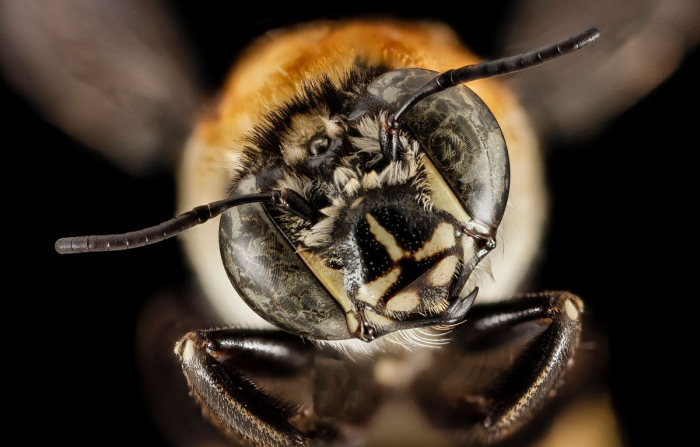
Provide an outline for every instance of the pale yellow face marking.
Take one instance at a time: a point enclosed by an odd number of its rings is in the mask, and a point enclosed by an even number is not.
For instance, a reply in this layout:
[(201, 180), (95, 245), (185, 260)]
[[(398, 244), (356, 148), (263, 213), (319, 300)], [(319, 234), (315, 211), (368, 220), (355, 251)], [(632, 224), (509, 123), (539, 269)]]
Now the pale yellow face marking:
[(349, 331), (352, 334), (359, 330), (359, 322), (355, 314), (353, 313), (348, 313), (346, 316), (346, 320)]
[(375, 306), (379, 300), (386, 292), (397, 280), (400, 276), (401, 270), (399, 267), (395, 267), (386, 274), (369, 283), (361, 285), (358, 290), (356, 299), (363, 301), (373, 306)]
[(433, 233), (429, 241), (424, 244), (414, 255), (415, 260), (419, 261), (425, 258), (433, 256), (446, 249), (453, 247), (456, 243), (455, 236), (455, 230), (452, 224), (443, 222), (439, 224)]
[(458, 260), (456, 256), (450, 256), (445, 258), (432, 268), (428, 278), (430, 285), (434, 287), (438, 287), (445, 286), (450, 283), (456, 268)]
[(572, 320), (577, 320), (579, 316), (579, 311), (578, 309), (572, 301), (573, 300), (567, 300), (564, 304), (564, 309), (568, 317)]
[(386, 308), (388, 311), (399, 312), (410, 312), (420, 305), (420, 298), (416, 290), (406, 290), (400, 292), (392, 297), (387, 303)]
[(358, 206), (365, 200), (366, 196), (359, 196), (361, 197), (357, 197), (352, 203), (349, 208), (351, 209), (355, 209)]
[(353, 306), (348, 296), (344, 285), (342, 272), (330, 268), (315, 255), (308, 252), (303, 251), (298, 253), (313, 273), (338, 303), (346, 314), (346, 322), (350, 334), (355, 333), (359, 328), (359, 322), (356, 316), (352, 310)]
[(330, 268), (322, 261), (317, 256), (306, 251), (302, 251), (298, 253), (302, 259), (327, 290), (336, 300), (340, 304), (343, 311), (347, 312), (352, 309), (352, 304), (346, 292), (344, 285), (342, 272)]
[(365, 217), (369, 225), (369, 229), (376, 239), (386, 250), (392, 259), (395, 262), (403, 258), (405, 254), (404, 250), (399, 246), (394, 236), (385, 229), (371, 214), (367, 213)]
[(458, 222), (467, 222), (472, 220), (461, 203), (454, 194), (449, 186), (428, 157), (424, 157), (424, 162), (426, 178), (431, 190), (431, 197), (434, 207), (445, 211), (457, 219)]

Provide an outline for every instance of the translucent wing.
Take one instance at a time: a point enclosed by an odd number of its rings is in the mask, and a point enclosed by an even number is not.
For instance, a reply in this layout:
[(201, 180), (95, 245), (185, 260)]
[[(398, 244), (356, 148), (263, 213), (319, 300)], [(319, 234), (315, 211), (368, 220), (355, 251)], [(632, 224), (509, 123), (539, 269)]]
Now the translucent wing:
[(498, 54), (515, 53), (592, 26), (600, 28), (601, 40), (580, 53), (510, 77), (509, 81), (523, 102), (540, 134), (545, 137), (560, 137), (571, 139), (599, 128), (612, 117), (629, 107), (661, 83), (677, 69), (685, 56), (700, 40), (700, 3), (695, 0), (620, 0), (613, 2), (606, 0), (528, 0), (514, 3), (513, 18), (508, 23), (503, 41), (503, 48)]
[(175, 151), (182, 146), (181, 139), (187, 134), (200, 94), (195, 86), (190, 52), (178, 34), (178, 27), (160, 2), (139, 0), (66, 0), (59, 2), (44, 0), (27, 2), (8, 0), (0, 0), (0, 66), (9, 83), (24, 94), (49, 120), (82, 143), (99, 151), (122, 167), (132, 172), (142, 171), (161, 160), (171, 160)]

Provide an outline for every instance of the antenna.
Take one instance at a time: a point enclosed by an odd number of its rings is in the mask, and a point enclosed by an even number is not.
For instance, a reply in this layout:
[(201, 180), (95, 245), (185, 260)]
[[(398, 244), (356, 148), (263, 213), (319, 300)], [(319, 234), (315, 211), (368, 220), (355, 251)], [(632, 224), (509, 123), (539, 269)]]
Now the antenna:
[(399, 121), (402, 115), (423, 98), (462, 83), (485, 78), (502, 75), (527, 69), (578, 50), (596, 41), (600, 36), (599, 29), (591, 28), (579, 34), (549, 45), (521, 54), (495, 60), (448, 70), (438, 75), (419, 90), (400, 107), (394, 115), (394, 122)]
[(286, 189), (264, 193), (237, 196), (195, 207), (190, 211), (182, 214), (158, 225), (143, 229), (120, 234), (98, 235), (62, 238), (56, 241), (55, 250), (60, 254), (68, 254), (126, 250), (153, 244), (172, 237), (188, 229), (205, 222), (219, 215), (230, 208), (247, 203), (264, 202), (287, 208), (291, 212), (304, 219), (311, 221), (313, 217), (313, 210), (303, 197), (294, 191)]
[(401, 117), (417, 103), (426, 97), (463, 83), (475, 80), (512, 73), (534, 67), (548, 61), (568, 54), (578, 50), (596, 41), (600, 36), (599, 29), (591, 28), (581, 33), (549, 45), (538, 48), (525, 53), (495, 60), (448, 70), (438, 75), (422, 87), (400, 106), (395, 114), (391, 115), (383, 125), (380, 132), (380, 140), (384, 153), (391, 154), (393, 159), (397, 159), (398, 149), (398, 139), (396, 135)]

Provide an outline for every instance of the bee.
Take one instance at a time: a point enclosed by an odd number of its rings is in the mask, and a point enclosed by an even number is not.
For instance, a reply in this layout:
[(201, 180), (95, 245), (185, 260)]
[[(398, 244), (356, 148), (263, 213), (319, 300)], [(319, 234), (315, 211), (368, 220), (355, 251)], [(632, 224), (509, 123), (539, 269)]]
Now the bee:
[[(510, 242), (490, 268), (499, 279), (490, 299), (510, 295), (509, 285), (518, 284), (533, 251), (521, 249), (520, 238), (530, 243), (541, 239), (541, 224), (523, 218), (517, 238), (505, 203), (541, 203), (542, 186), (525, 175), (537, 162), (535, 138), (511, 122), (523, 119), (512, 99), (492, 86), (475, 94), (462, 83), (527, 68), (586, 46), (599, 37), (596, 29), (520, 55), (479, 64), (444, 26), (383, 20), (316, 23), (282, 32), (254, 45), (236, 66), (216, 109), (199, 123), (184, 152), (182, 202), (186, 208), (192, 199), (201, 204), (167, 222), (148, 229), (117, 235), (63, 238), (55, 243), (58, 253), (122, 250), (152, 244), (221, 215), (220, 224), (203, 228), (185, 241), (197, 271), (206, 284), (218, 284), (224, 275), (212, 265), (211, 250), (201, 250), (218, 239), (225, 272), (239, 295), (225, 298), (207, 290), (219, 312), (241, 328), (189, 332), (175, 346), (192, 394), (212, 421), (235, 438), (265, 445), (347, 442), (340, 413), (352, 420), (369, 415), (366, 400), (381, 401), (378, 385), (389, 387), (433, 373), (429, 365), (414, 377), (397, 379), (399, 371), (380, 373), (373, 366), (354, 373), (352, 385), (338, 396), (323, 388), (326, 378), (310, 386), (314, 405), (291, 411), (252, 379), (265, 363), (265, 375), (335, 377), (316, 362), (329, 356), (325, 348), (387, 351), (390, 344), (402, 347), (435, 347), (449, 341), (442, 333), (472, 318), (461, 339), (476, 338), (479, 344), (525, 322), (549, 321), (548, 327), (484, 391), (450, 390), (465, 403), (455, 409), (443, 395), (447, 420), (466, 418), (464, 427), (449, 427), (465, 436), (490, 442), (505, 438), (522, 426), (555, 390), (578, 344), (583, 301), (567, 292), (548, 292), (470, 309), (484, 281), (475, 273), (482, 260), (507, 238)], [(430, 390), (417, 388), (413, 392), (425, 406), (441, 405)], [(228, 191), (231, 198), (201, 205), (207, 191)], [(323, 348), (311, 349), (303, 340), (321, 340)], [(213, 166), (229, 166), (222, 176), (213, 174)], [(485, 98), (499, 114), (496, 119), (480, 98)], [(366, 374), (377, 378), (365, 384), (359, 379)], [(413, 355), (402, 357), (410, 370)], [(500, 274), (503, 270), (516, 273), (515, 279)], [(539, 216), (524, 206), (523, 215)]]
[[(407, 136), (411, 134), (399, 126), (398, 136), (394, 146), (382, 146), (381, 139), (374, 136), (381, 133), (382, 125), (392, 129), (390, 115), (382, 116), (381, 119), (375, 119), (374, 126), (364, 135), (360, 126), (350, 118), (353, 117), (352, 112), (355, 112), (351, 107), (349, 115), (335, 116), (327, 113), (322, 102), (332, 95), (338, 84), (352, 79), (356, 88), (345, 88), (340, 91), (351, 91), (350, 97), (335, 99), (339, 104), (351, 103), (361, 96), (357, 92), (367, 91), (378, 85), (372, 83), (383, 74), (392, 72), (396, 68), (426, 66), (440, 71), (476, 62), (476, 60), (458, 45), (449, 32), (437, 25), (425, 25), (425, 28), (411, 24), (398, 41), (409, 42), (411, 33), (416, 33), (416, 28), (441, 37), (442, 41), (454, 44), (455, 52), (458, 53), (455, 59), (461, 59), (460, 63), (439, 67), (439, 62), (424, 63), (411, 61), (405, 64), (379, 63), (379, 65), (360, 60), (358, 66), (369, 71), (367, 72), (353, 72), (340, 64), (332, 64), (339, 69), (335, 74), (325, 66), (322, 72), (328, 75), (329, 72), (332, 74), (327, 78), (311, 76), (309, 83), (294, 81), (294, 85), (285, 94), (283, 86), (268, 85), (270, 91), (260, 95), (265, 101), (242, 101), (232, 92), (236, 92), (236, 81), (242, 81), (245, 88), (253, 90), (255, 76), (240, 76), (240, 72), (233, 75), (221, 100), (221, 106), (201, 120), (187, 146), (186, 156), (192, 163), (185, 163), (180, 177), (185, 185), (196, 185), (183, 187), (181, 203), (184, 209), (190, 208), (188, 200), (198, 205), (212, 200), (199, 200), (188, 197), (189, 194), (201, 197), (209, 195), (208, 191), (227, 191), (224, 195), (241, 193), (243, 188), (250, 187), (251, 181), (256, 186), (259, 182), (272, 181), (269, 179), (250, 178), (265, 170), (259, 163), (271, 162), (266, 160), (268, 153), (263, 151), (272, 149), (280, 154), (282, 162), (278, 165), (295, 172), (279, 178), (274, 178), (280, 187), (280, 191), (297, 191), (299, 198), (295, 195), (284, 197), (284, 208), (270, 207), (262, 208), (259, 205), (246, 205), (247, 208), (254, 206), (266, 211), (257, 218), (264, 219), (266, 215), (275, 227), (282, 227), (286, 237), (297, 247), (298, 255), (305, 261), (301, 267), (315, 269), (314, 277), (322, 282), (327, 281), (328, 285), (324, 284), (329, 289), (333, 288), (333, 276), (338, 272), (347, 270), (349, 261), (353, 258), (346, 253), (336, 252), (323, 241), (324, 234), (314, 226), (324, 221), (322, 219), (332, 218), (333, 207), (341, 208), (334, 200), (328, 197), (329, 186), (311, 183), (308, 178), (303, 178), (304, 169), (311, 169), (311, 167), (300, 168), (298, 164), (302, 153), (323, 156), (329, 152), (344, 154), (346, 150), (341, 143), (336, 143), (332, 129), (348, 132), (346, 128), (356, 126), (349, 131), (353, 138), (363, 138), (380, 142), (378, 150), (375, 148), (373, 153), (370, 148), (365, 155), (368, 158), (362, 161), (365, 166), (374, 167), (374, 173), (386, 160), (374, 160), (379, 154), (386, 159), (391, 159), (383, 173), (396, 159), (393, 151), (398, 150), (402, 158), (411, 153), (412, 143)], [(441, 342), (452, 336), (426, 332), (413, 338), (391, 340), (391, 334), (384, 335), (390, 325), (383, 321), (384, 324), (378, 324), (379, 317), (394, 317), (397, 322), (413, 321), (413, 316), (407, 316), (413, 310), (422, 317), (439, 315), (450, 308), (452, 304), (434, 290), (427, 295), (418, 295), (419, 304), (414, 305), (415, 296), (397, 301), (402, 304), (396, 308), (396, 303), (390, 306), (390, 303), (399, 296), (394, 293), (390, 299), (361, 309), (358, 306), (359, 302), (367, 302), (358, 298), (361, 293), (362, 286), (369, 284), (364, 279), (351, 287), (353, 296), (346, 308), (343, 305), (348, 303), (334, 296), (335, 301), (345, 313), (344, 318), (324, 318), (320, 325), (319, 332), (325, 329), (328, 321), (344, 321), (333, 330), (345, 330), (359, 340), (354, 347), (346, 347), (342, 349), (358, 350), (365, 347), (371, 347), (380, 351), (390, 350), (393, 343), (413, 344), (413, 345), (428, 344), (433, 340)], [(517, 141), (519, 144), (509, 145), (509, 149), (522, 148), (525, 159), (532, 160), (532, 169), (536, 171), (539, 165), (537, 148), (534, 137), (526, 127), (518, 127), (516, 124), (509, 128), (510, 119), (517, 123), (524, 115), (507, 92), (495, 83), (482, 82), (482, 87), (474, 83), (473, 87), (481, 98), (487, 101), (505, 135), (505, 141)], [(502, 261), (492, 261), (491, 272), (496, 279), (504, 277), (498, 271), (512, 272), (505, 275), (506, 279), (497, 281), (492, 285), (480, 285), (479, 300), (481, 302), (485, 298), (492, 297), (495, 301), (502, 292), (514, 290), (528, 270), (526, 267), (531, 261), (534, 250), (524, 248), (525, 256), (518, 260), (516, 249), (513, 257), (509, 257), (505, 247)], [(235, 234), (225, 234), (228, 230), (219, 230), (214, 224), (187, 235), (186, 244), (205, 287), (217, 288), (208, 284), (220, 284), (222, 278), (228, 281), (226, 277), (221, 275), (238, 276), (246, 272), (232, 272), (240, 264), (239, 259), (227, 261), (227, 271), (219, 268), (219, 280), (207, 280), (207, 274), (214, 276), (216, 271), (209, 268), (209, 261), (205, 259), (198, 259), (198, 256), (208, 256), (211, 250), (205, 255), (201, 249), (207, 243), (205, 238), (218, 237), (220, 231), (231, 239), (236, 239)], [(226, 316), (222, 319), (247, 326), (266, 328), (267, 323), (259, 319), (257, 314), (247, 314), (243, 308), (225, 309), (231, 303), (230, 294), (228, 300), (216, 301), (217, 292), (210, 290), (206, 294), (212, 298), (213, 306)], [(200, 354), (198, 349), (203, 349), (213, 357), (218, 356), (223, 365), (228, 360), (225, 358), (232, 354), (212, 345), (195, 346), (195, 338), (202, 334), (194, 332), (180, 342), (177, 352), (186, 360), (188, 354), (190, 361)], [(340, 436), (339, 433), (348, 428), (331, 426), (326, 420), (314, 420), (314, 415), (298, 414), (294, 424), (311, 428), (309, 433), (318, 433), (319, 436)], [(272, 39), (273, 43), (266, 43), (273, 46), (280, 45), (276, 50), (280, 52), (276, 54), (292, 55), (285, 50), (281, 42), (292, 41), (302, 35), (301, 40), (308, 40), (308, 35), (304, 37), (304, 33), (320, 32), (327, 24), (316, 24), (314, 27), (304, 28), (303, 26), (294, 30), (280, 33)], [(375, 230), (358, 234), (373, 234), (374, 241), (379, 243), (389, 255), (396, 247), (403, 247), (401, 244), (381, 244), (382, 238), (376, 235), (382, 231), (382, 228), (391, 226), (389, 217), (380, 217), (377, 221), (372, 211), (366, 213), (363, 225), (366, 224)], [(362, 210), (376, 210), (372, 190), (382, 186), (377, 180), (367, 180), (367, 172), (358, 177), (359, 189), (369, 196), (369, 202), (367, 198), (353, 197), (360, 202), (355, 206)], [(357, 36), (379, 28), (378, 23), (381, 23), (381, 28), (388, 31), (388, 34), (401, 34), (402, 23), (383, 21), (382, 22), (352, 22), (349, 27), (359, 27), (354, 32)], [(246, 63), (254, 66), (263, 62), (266, 52), (265, 43), (259, 43), (246, 55), (236, 70), (242, 70)], [(229, 221), (229, 229), (241, 225), (253, 218), (250, 215), (241, 215), (247, 209), (242, 206), (224, 214)], [(428, 188), (421, 190), (417, 184), (410, 198), (400, 200), (418, 202), (425, 201), (426, 192), (439, 189), (431, 182), (438, 181), (425, 175)], [(530, 189), (526, 191), (534, 195), (522, 194), (524, 196), (532, 197), (536, 207), (545, 201), (537, 194), (544, 190), (540, 176), (535, 176), (531, 184), (527, 185)], [(428, 274), (432, 277), (451, 277), (445, 281), (459, 281), (460, 275), (437, 275), (439, 266), (453, 255), (440, 251), (441, 258), (429, 267)], [(236, 114), (250, 115), (256, 118), (249, 121), (263, 123), (251, 131), (248, 125), (247, 129), (250, 131), (242, 132), (240, 129), (228, 127), (230, 124), (242, 121)], [(378, 378), (381, 374), (374, 370), (374, 377), (383, 380), (382, 386), (398, 386), (397, 368), (385, 367), (392, 362), (383, 364), (390, 378)], [(442, 224), (452, 224), (454, 221), (448, 219), (419, 231), (423, 238), (421, 248), (425, 247), (433, 235), (439, 234), (436, 229)], [(525, 235), (531, 235), (530, 243), (536, 243), (541, 236), (541, 221), (533, 224), (526, 223), (522, 229)], [(485, 243), (485, 248), (493, 248), (487, 231), (476, 232), (480, 228), (461, 228)], [(563, 304), (564, 314), (577, 316), (581, 308), (574, 298), (563, 301), (570, 305)], [(501, 230), (495, 236), (496, 247), (509, 246), (503, 240), (498, 240), (507, 229), (507, 210), (501, 223), (498, 216), (494, 221), (499, 221)], [(274, 316), (274, 312), (266, 312), (266, 316), (272, 315), (275, 324), (283, 327), (289, 323), (284, 320), (286, 312)], [(228, 110), (225, 104), (246, 104), (246, 107), (261, 107), (256, 113), (245, 108), (242, 112), (234, 107)], [(443, 55), (447, 50), (442, 46), (439, 50), (420, 44), (426, 54)], [(193, 383), (194, 393), (210, 407), (211, 403), (206, 403), (205, 392)], [(267, 347), (280, 347), (300, 348), (293, 344), (285, 345), (286, 339), (279, 341), (279, 344), (266, 344)], [(298, 108), (309, 107), (294, 117), (285, 107), (293, 108), (295, 104)], [(518, 196), (517, 190), (523, 191), (513, 183), (510, 199), (514, 204)], [(391, 267), (401, 266), (402, 271), (411, 269), (406, 266), (411, 264), (401, 264), (402, 260), (397, 261), (392, 259)], [(514, 179), (518, 167), (511, 152), (511, 171)], [(466, 401), (478, 409), (485, 404), (483, 400)], [(441, 210), (450, 215), (448, 206), (433, 206), (433, 209), (437, 208), (439, 215)], [(502, 263), (513, 262), (516, 268), (501, 268)], [(458, 318), (447, 320), (442, 322), (449, 325), (462, 321)], [(327, 353), (326, 347), (336, 342), (328, 341), (318, 352)], [(463, 334), (463, 327), (452, 328), (453, 334)], [(338, 332), (328, 335), (328, 333), (322, 334), (321, 338), (335, 338)], [(467, 294), (462, 301), (471, 305), (471, 294)], [(221, 183), (222, 178), (217, 178), (216, 172), (224, 171), (223, 186)], [(524, 212), (523, 214), (537, 218), (543, 214)], [(371, 397), (372, 386), (361, 388)], [(253, 335), (265, 338), (267, 332), (254, 332)], [(194, 369), (188, 372), (186, 364), (185, 369), (191, 383)], [(250, 436), (258, 439), (266, 434), (257, 432)], [(263, 228), (258, 221), (248, 229)], [(407, 219), (396, 227), (411, 226)], [(483, 260), (494, 258), (497, 252), (492, 252)], [(216, 411), (209, 410), (209, 415), (216, 419)], [(415, 259), (418, 250), (408, 250)], [(379, 309), (385, 313), (380, 315), (370, 313)], [(207, 333), (207, 337), (220, 335), (217, 332)], [(326, 162), (320, 161), (320, 170), (326, 167)], [(255, 299), (248, 298), (254, 305), (260, 305)], [(339, 34), (343, 36), (353, 32), (347, 30)], [(242, 287), (241, 282), (235, 283), (239, 291)], [(303, 353), (297, 358), (306, 358), (308, 354)], [(246, 253), (239, 253), (234, 256), (245, 257)], [(226, 428), (227, 422), (216, 422)], [(401, 239), (401, 234), (394, 234), (395, 239)], [(336, 183), (335, 174), (331, 177), (334, 185)], [(290, 411), (288, 408), (278, 408), (280, 411)], [(424, 371), (413, 374), (418, 378)], [(473, 284), (464, 287), (468, 292)], [(357, 64), (356, 57), (349, 64)], [(344, 206), (350, 206), (356, 202), (345, 203)], [(516, 275), (516, 278), (508, 279), (508, 275)], [(282, 109), (284, 111), (276, 114), (273, 111)], [(373, 224), (367, 214), (376, 220)], [(458, 256), (464, 256), (464, 247)], [(263, 363), (274, 359), (264, 358)], [(271, 407), (275, 408), (275, 402), (270, 402)], [(306, 351), (307, 345), (301, 347), (300, 349)], [(246, 123), (242, 123), (241, 128), (246, 128)], [(216, 198), (221, 198), (221, 193), (218, 192)], [(243, 424), (255, 425), (255, 423), (247, 422)], [(399, 191), (396, 192), (399, 197), (403, 193)], [(274, 364), (278, 370), (281, 364)], [(200, 364), (195, 365), (195, 369), (201, 367)], [(451, 245), (444, 249), (450, 249), (454, 247)], [(382, 48), (374, 44), (373, 48)], [(379, 55), (380, 62), (384, 54)], [(299, 68), (300, 64), (291, 64)], [(386, 269), (380, 271), (386, 275)], [(283, 91), (275, 91), (275, 87)], [(240, 152), (235, 148), (243, 148)], [(402, 172), (396, 174), (400, 178)], [(474, 319), (479, 320), (475, 313)], [(396, 359), (402, 356), (398, 353)], [(265, 432), (272, 437), (271, 432)], [(221, 143), (221, 141), (228, 141), (228, 143)], [(428, 164), (432, 158), (428, 157)], [(322, 97), (323, 101), (316, 99)], [(262, 354), (263, 350), (256, 352)], [(217, 138), (223, 139), (217, 142)]]

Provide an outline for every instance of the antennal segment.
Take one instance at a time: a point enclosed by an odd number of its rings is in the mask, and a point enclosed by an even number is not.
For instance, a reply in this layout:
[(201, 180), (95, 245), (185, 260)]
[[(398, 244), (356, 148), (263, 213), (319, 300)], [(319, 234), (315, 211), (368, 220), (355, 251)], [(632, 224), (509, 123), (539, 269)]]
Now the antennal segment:
[(450, 70), (440, 74), (429, 82), (408, 99), (388, 121), (388, 125), (391, 129), (396, 130), (401, 116), (422, 99), (428, 96), (465, 82), (506, 74), (534, 67), (547, 61), (570, 53), (580, 49), (597, 40), (601, 34), (597, 28), (591, 28), (579, 34), (549, 45), (524, 53), (513, 56)]
[(273, 191), (266, 193), (242, 195), (199, 206), (189, 211), (160, 224), (140, 230), (119, 234), (85, 236), (62, 238), (56, 241), (55, 250), (60, 254), (67, 254), (126, 250), (153, 244), (172, 237), (188, 229), (205, 222), (219, 215), (230, 208), (244, 204), (258, 202), (268, 202), (274, 205), (285, 207), (298, 216), (309, 219), (311, 206), (297, 193), (286, 188), (279, 191)]

